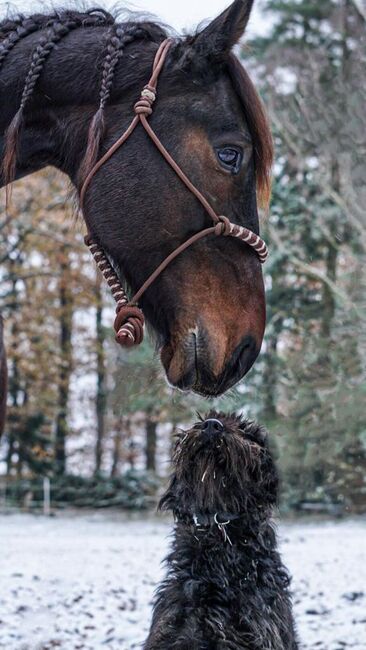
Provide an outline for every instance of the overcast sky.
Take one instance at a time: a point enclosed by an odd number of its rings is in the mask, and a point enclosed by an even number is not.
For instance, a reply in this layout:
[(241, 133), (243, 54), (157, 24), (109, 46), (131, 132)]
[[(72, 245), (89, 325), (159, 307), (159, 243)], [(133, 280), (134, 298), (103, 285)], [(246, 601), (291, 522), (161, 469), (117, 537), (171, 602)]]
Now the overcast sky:
[[(186, 30), (196, 26), (200, 21), (214, 17), (218, 14), (230, 4), (230, 0), (135, 0), (117, 3), (121, 6), (125, 6), (133, 10), (143, 10), (154, 14), (162, 20), (173, 27), (178, 31)], [(42, 7), (51, 5), (51, 3), (45, 3), (38, 0), (14, 0), (8, 3), (0, 1), (1, 14), (3, 15), (8, 5), (12, 9), (17, 9), (28, 12), (38, 10), (42, 10)], [(248, 29), (248, 35), (263, 33), (265, 22), (259, 11), (260, 0), (257, 0), (257, 5), (254, 9), (251, 18)], [(117, 4), (114, 0), (101, 0), (92, 3), (95, 5), (100, 5), (106, 8), (110, 8)], [(62, 0), (52, 3), (56, 6), (72, 6), (72, 0)]]

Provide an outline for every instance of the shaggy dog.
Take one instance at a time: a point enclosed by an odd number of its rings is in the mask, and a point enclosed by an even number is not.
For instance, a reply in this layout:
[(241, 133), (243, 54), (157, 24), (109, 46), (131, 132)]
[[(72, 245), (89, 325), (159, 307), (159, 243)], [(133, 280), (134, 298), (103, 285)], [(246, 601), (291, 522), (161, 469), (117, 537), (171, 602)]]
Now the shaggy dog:
[(206, 420), (198, 422), (189, 431), (179, 434), (173, 458), (174, 473), (159, 506), (162, 510), (172, 510), (176, 521), (172, 550), (167, 559), (168, 573), (157, 593), (150, 632), (144, 650), (298, 650), (291, 608), (288, 574), (276, 549), (276, 536), (271, 516), (277, 501), (278, 476), (266, 439), (266, 432), (256, 424), (237, 417), (211, 412)]

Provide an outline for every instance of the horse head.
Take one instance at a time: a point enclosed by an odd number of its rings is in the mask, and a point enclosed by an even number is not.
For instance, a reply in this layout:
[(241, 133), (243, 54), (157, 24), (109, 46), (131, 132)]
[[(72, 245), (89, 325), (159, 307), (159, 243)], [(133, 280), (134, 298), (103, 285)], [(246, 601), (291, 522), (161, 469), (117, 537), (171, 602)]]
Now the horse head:
[[(68, 11), (44, 18), (14, 43), (5, 30), (5, 43), (12, 45), (2, 61), (0, 97), (4, 111), (2, 145), (4, 152), (3, 183), (50, 164), (65, 172), (79, 190), (89, 170), (129, 125), (135, 101), (149, 78), (154, 54), (168, 33), (157, 23), (142, 21), (118, 23), (108, 13), (94, 10), (86, 14)], [(237, 0), (225, 11), (198, 33), (173, 41), (159, 79), (158, 96), (149, 122), (166, 149), (219, 215), (226, 215), (230, 221), (259, 233), (257, 201), (268, 202), (272, 144), (264, 111), (251, 80), (231, 51), (246, 29), (253, 1)], [(192, 245), (165, 269), (142, 296), (140, 303), (158, 345), (168, 380), (175, 387), (208, 395), (220, 395), (248, 372), (260, 351), (265, 325), (265, 298), (260, 260), (252, 248), (230, 237), (207, 237)], [(88, 228), (120, 276), (134, 293), (164, 258), (190, 236), (210, 225), (205, 209), (180, 181), (139, 125), (128, 140), (103, 164), (90, 182), (83, 207)], [(22, 77), (25, 81), (21, 95), (17, 90)]]

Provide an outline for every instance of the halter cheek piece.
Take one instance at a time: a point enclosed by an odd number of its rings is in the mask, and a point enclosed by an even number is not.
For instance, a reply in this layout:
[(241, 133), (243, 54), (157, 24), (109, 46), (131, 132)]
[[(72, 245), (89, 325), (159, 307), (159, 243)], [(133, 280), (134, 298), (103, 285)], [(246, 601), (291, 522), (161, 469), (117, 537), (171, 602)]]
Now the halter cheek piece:
[(204, 237), (211, 234), (236, 237), (252, 247), (257, 252), (260, 262), (264, 263), (268, 255), (268, 250), (264, 241), (251, 230), (233, 223), (225, 216), (219, 216), (199, 190), (195, 187), (165, 148), (160, 140), (149, 124), (147, 118), (152, 112), (152, 106), (156, 98), (156, 88), (159, 75), (172, 42), (171, 38), (167, 39), (160, 44), (154, 60), (151, 79), (142, 91), (140, 98), (134, 105), (135, 116), (126, 130), (120, 137), (100, 159), (91, 170), (85, 180), (80, 193), (80, 207), (84, 213), (85, 195), (93, 177), (100, 168), (126, 141), (140, 122), (148, 135), (159, 151), (188, 189), (193, 193), (212, 219), (213, 225), (198, 232), (175, 249), (155, 270), (147, 279), (130, 301), (117, 275), (103, 250), (93, 239), (89, 231), (85, 239), (85, 243), (89, 248), (98, 266), (109, 286), (116, 302), (116, 318), (114, 324), (117, 342), (126, 347), (137, 345), (143, 340), (144, 317), (142, 311), (137, 305), (140, 298), (148, 288), (169, 264), (173, 260), (188, 247)]

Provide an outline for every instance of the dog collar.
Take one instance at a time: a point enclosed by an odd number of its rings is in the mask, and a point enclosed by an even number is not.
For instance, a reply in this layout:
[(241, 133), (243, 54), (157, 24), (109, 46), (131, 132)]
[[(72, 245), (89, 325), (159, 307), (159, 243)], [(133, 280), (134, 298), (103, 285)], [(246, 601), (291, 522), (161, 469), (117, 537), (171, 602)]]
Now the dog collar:
[(217, 525), (219, 526), (226, 525), (244, 516), (242, 513), (236, 514), (227, 512), (205, 513), (200, 512), (190, 513), (183, 513), (180, 511), (174, 511), (174, 517), (176, 521), (193, 524), (196, 528), (210, 527)]
[(232, 522), (239, 519), (245, 515), (241, 514), (235, 514), (227, 512), (205, 513), (185, 513), (175, 512), (174, 515), (176, 521), (183, 523), (192, 525), (197, 532), (202, 531), (208, 532), (211, 529), (216, 526), (222, 535), (224, 542), (229, 542), (230, 546), (232, 544), (231, 540), (226, 530), (226, 526)]
[(225, 512), (211, 514), (207, 513), (208, 514), (194, 513), (192, 516), (193, 522), (197, 531), (203, 528), (207, 530), (213, 528), (211, 527), (216, 526), (222, 535), (224, 542), (228, 542), (232, 547), (232, 542), (227, 532), (226, 527), (228, 525), (232, 522), (238, 519), (243, 516), (240, 514), (233, 514)]
[(190, 516), (195, 526), (198, 527), (211, 527), (215, 525), (220, 526), (224, 526), (242, 517), (242, 514), (232, 514), (227, 512), (213, 513), (194, 513)]

